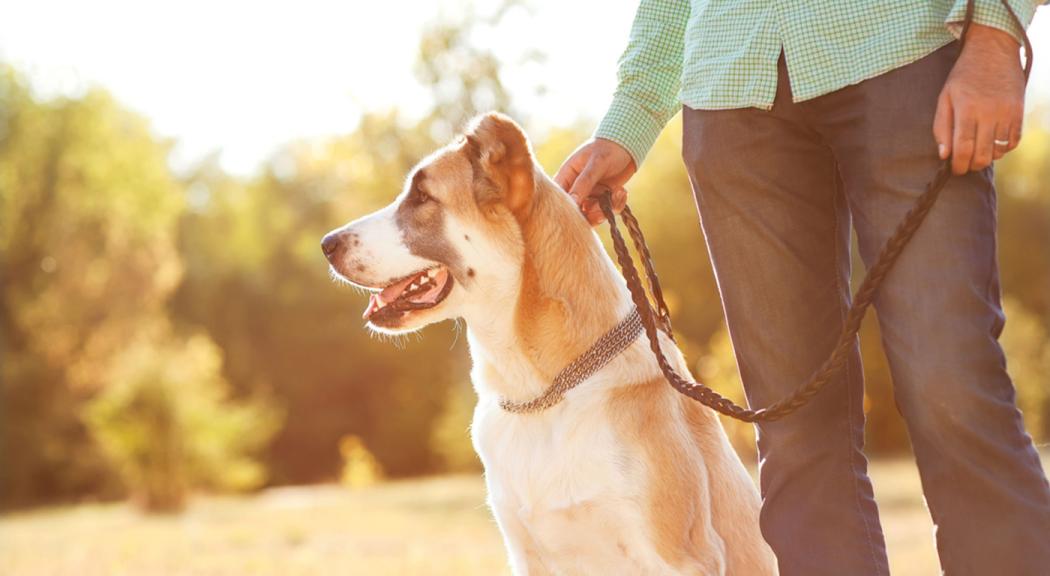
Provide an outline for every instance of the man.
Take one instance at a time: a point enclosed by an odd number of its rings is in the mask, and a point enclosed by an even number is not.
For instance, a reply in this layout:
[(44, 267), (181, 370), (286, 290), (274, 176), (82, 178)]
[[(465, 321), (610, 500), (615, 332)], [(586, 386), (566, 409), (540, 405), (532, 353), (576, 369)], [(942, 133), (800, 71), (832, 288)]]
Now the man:
[[(906, 420), (936, 532), (941, 565), (948, 575), (1050, 575), (1050, 489), (1015, 402), (998, 337), (1003, 326), (995, 246), (995, 199), (991, 163), (1017, 146), (1021, 134), (1024, 88), (1018, 44), (1037, 7), (1033, 0), (1008, 0), (1017, 21), (1001, 0), (978, 0), (962, 54), (957, 41), (967, 0), (885, 0), (766, 2), (747, 0), (642, 0), (620, 63), (618, 92), (595, 135), (563, 164), (556, 178), (594, 223), (602, 219), (592, 195), (599, 183), (610, 187), (621, 206), (627, 193), (623, 188), (670, 117), (683, 105), (684, 153), (749, 404), (760, 408), (787, 395), (828, 356), (849, 305), (849, 227), (856, 226), (862, 258), (868, 265), (945, 158), (955, 174), (883, 286), (876, 305), (900, 410)], [(885, 544), (863, 453), (863, 387), (859, 351), (855, 349), (844, 371), (805, 408), (781, 421), (758, 425), (764, 535), (777, 554), (783, 575), (887, 575)]]

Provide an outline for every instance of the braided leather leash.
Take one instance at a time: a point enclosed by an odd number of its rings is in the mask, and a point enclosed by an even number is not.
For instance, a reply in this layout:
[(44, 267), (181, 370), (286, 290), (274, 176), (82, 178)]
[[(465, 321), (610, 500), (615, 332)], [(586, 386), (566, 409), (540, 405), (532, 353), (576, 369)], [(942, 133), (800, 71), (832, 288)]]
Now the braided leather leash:
[[(638, 222), (629, 207), (625, 206), (621, 215), (642, 261), (649, 286), (656, 304), (654, 310), (639, 277), (632, 257), (618, 226), (611, 202), (611, 190), (598, 195), (598, 202), (608, 222), (616, 256), (634, 303), (640, 314), (643, 328), (661, 371), (675, 390), (727, 416), (746, 422), (768, 422), (777, 420), (798, 410), (824, 388), (846, 363), (865, 315), (890, 270), (929, 212), (951, 176), (950, 159), (940, 165), (935, 175), (884, 245), (875, 263), (868, 272), (855, 296), (836, 344), (828, 358), (806, 381), (785, 398), (764, 408), (752, 409), (738, 405), (702, 383), (685, 378), (677, 373), (664, 355), (660, 346), (658, 327), (674, 340), (669, 314), (647, 244)], [(1032, 49), (1026, 34), (1024, 42), (1026, 57), (1024, 72), (1026, 85), (1032, 64)], [(963, 40), (973, 17), (974, 1), (969, 0), (961, 34)], [(1001, 0), (1022, 32), (1025, 28), (1005, 0)]]
[(843, 329), (830, 356), (812, 376), (789, 396), (765, 408), (751, 409), (740, 406), (702, 383), (684, 378), (674, 370), (660, 348), (656, 322), (662, 323), (665, 332), (673, 339), (667, 308), (660, 293), (659, 284), (641, 229), (629, 206), (622, 210), (623, 221), (645, 265), (648, 282), (652, 286), (657, 307), (654, 312), (640, 279), (630, 252), (616, 222), (608, 191), (599, 197), (599, 204), (609, 222), (615, 253), (635, 305), (640, 312), (643, 328), (661, 370), (671, 385), (679, 392), (725, 415), (747, 422), (774, 421), (794, 412), (803, 406), (825, 386), (845, 364), (865, 314), (890, 269), (930, 210), (951, 174), (949, 164), (944, 162), (934, 178), (884, 246), (874, 266), (870, 269), (861, 285), (847, 314)]

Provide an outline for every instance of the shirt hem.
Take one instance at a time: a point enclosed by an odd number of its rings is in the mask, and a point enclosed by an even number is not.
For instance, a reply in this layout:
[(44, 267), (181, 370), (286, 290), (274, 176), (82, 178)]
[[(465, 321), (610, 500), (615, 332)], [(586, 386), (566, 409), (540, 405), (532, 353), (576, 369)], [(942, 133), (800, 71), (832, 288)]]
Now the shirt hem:
[(866, 72), (842, 83), (831, 89), (823, 90), (823, 89), (804, 91), (797, 94), (793, 92), (793, 102), (797, 103), (813, 99), (863, 82), (893, 71), (916, 62), (921, 59), (956, 41), (954, 37), (950, 36), (939, 43), (931, 45), (901, 61)]
[[(806, 90), (804, 88), (796, 91), (796, 87), (792, 86), (792, 100), (796, 103), (814, 99), (860, 83), (869, 80), (913, 63), (954, 42), (955, 38), (946, 32), (946, 37), (940, 41), (929, 45), (901, 60), (866, 71), (842, 82), (836, 82), (833, 86)], [(775, 97), (762, 99), (730, 100), (688, 96), (683, 93), (678, 99), (683, 106), (696, 110), (726, 110), (748, 108), (756, 108), (764, 110), (772, 110)]]

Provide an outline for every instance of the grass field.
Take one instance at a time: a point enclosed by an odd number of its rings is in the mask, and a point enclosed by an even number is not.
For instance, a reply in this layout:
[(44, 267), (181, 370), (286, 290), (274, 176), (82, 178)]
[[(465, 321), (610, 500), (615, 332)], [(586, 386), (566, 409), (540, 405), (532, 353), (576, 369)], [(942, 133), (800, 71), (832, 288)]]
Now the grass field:
[[(80, 505), (11, 515), (0, 519), (0, 574), (13, 576), (190, 575), (312, 575), (316, 574), (389, 575), (508, 575), (499, 535), (485, 505), (481, 478), (470, 476), (450, 476), (389, 483), (357, 491), (331, 486), (273, 489), (250, 497), (201, 497), (182, 516), (144, 517), (125, 504)], [(874, 461), (872, 471), (895, 576), (937, 575), (938, 566), (932, 543), (932, 528), (923, 504), (917, 474), (910, 460)]]

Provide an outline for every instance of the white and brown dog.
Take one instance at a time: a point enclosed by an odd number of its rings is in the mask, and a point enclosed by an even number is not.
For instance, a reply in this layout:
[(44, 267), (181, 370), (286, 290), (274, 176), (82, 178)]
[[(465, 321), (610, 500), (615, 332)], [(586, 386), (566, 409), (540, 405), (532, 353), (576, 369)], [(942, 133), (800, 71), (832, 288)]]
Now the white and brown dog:
[[(364, 315), (373, 330), (401, 334), (441, 320), (462, 317), (467, 324), (478, 401), (472, 427), (473, 443), (485, 466), (489, 503), (501, 528), (514, 574), (673, 574), (762, 576), (776, 573), (776, 560), (759, 532), (759, 495), (714, 413), (677, 394), (665, 381), (643, 337), (636, 337), (622, 352), (544, 411), (525, 414), (507, 412), (500, 401), (522, 401), (542, 395), (559, 372), (634, 309), (626, 286), (576, 205), (536, 164), (523, 131), (506, 116), (492, 113), (474, 120), (465, 135), (421, 162), (394, 203), (327, 234), (322, 245), (336, 276), (373, 292)], [(688, 371), (680, 351), (665, 337), (665, 352), (680, 373)]]

